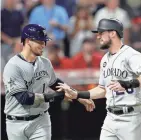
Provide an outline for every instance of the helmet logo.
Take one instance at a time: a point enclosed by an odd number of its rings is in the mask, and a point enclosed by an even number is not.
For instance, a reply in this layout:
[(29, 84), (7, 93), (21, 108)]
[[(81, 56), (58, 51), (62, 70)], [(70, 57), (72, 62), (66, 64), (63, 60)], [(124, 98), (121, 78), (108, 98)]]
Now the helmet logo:
[(28, 30), (32, 31), (36, 31), (36, 29), (35, 28), (31, 28)]
[(46, 30), (43, 30), (44, 36), (47, 36), (47, 34)]

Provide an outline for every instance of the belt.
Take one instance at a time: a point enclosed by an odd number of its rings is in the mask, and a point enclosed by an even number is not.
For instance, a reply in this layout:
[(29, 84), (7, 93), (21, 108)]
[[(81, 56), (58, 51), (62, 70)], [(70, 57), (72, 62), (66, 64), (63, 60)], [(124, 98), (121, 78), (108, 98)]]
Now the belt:
[[(43, 114), (37, 114), (38, 115), (33, 115), (24, 117), (16, 116), (7, 115), (7, 119), (12, 120), (21, 120), (28, 121), (33, 120), (37, 118)], [(49, 110), (47, 110), (42, 113), (44, 114), (45, 113)]]
[(113, 108), (107, 108), (108, 111), (114, 114), (119, 115), (120, 115), (132, 112), (133, 110), (134, 112), (134, 108), (132, 107), (126, 107), (126, 111), (122, 109), (119, 109), (115, 108), (117, 109)]

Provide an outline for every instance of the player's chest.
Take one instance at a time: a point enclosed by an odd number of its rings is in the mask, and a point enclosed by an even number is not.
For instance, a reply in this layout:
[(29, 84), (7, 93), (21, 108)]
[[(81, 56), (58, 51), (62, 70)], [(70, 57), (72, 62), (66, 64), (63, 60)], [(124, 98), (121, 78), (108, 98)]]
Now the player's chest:
[(103, 62), (102, 66), (103, 64), (103, 74), (104, 78), (115, 77), (118, 79), (125, 78), (129, 77), (128, 76), (127, 63), (125, 59), (125, 57), (122, 57), (112, 56), (108, 58)]
[(45, 83), (49, 84), (49, 82), (50, 76), (48, 71), (47, 68), (46, 68), (43, 66), (38, 67), (36, 66), (32, 66), (28, 67), (24, 70), (23, 75), (25, 83), (27, 87), (30, 87), (34, 85), (39, 86), (41, 84)]

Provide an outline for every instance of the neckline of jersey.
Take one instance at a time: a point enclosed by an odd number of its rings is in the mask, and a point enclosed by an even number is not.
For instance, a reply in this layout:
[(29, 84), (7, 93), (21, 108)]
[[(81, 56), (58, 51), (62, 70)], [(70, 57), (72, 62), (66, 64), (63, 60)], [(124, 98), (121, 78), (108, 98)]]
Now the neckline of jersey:
[[(112, 56), (116, 54), (117, 52), (112, 54), (112, 53), (109, 52), (109, 55), (113, 55)], [(121, 49), (125, 46), (123, 44), (120, 49)]]
[(33, 62), (29, 62), (26, 60), (25, 59), (22, 54), (17, 54), (18, 57), (27, 62), (33, 65), (34, 67), (36, 60)]

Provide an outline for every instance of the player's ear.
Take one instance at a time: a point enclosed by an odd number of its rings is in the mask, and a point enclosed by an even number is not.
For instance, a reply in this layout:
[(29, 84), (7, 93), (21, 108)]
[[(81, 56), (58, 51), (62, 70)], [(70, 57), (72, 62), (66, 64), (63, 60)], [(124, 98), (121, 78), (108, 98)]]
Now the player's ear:
[(116, 36), (116, 31), (112, 31), (111, 30), (110, 35), (112, 38)]
[(30, 40), (27, 38), (25, 40), (26, 45), (27, 44), (28, 44)]
[(31, 43), (34, 43), (29, 39), (27, 37), (26, 42), (28, 45), (31, 45)]

